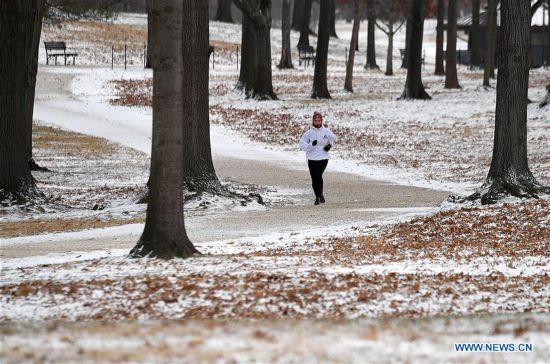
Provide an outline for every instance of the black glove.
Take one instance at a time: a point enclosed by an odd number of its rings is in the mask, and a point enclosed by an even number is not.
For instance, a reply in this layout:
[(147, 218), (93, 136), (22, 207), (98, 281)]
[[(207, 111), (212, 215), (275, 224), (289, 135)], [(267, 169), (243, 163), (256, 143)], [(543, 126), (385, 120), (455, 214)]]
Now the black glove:
[(312, 142), (312, 146), (316, 146), (317, 144), (317, 140), (315, 140)]
[(329, 144), (327, 144), (323, 149), (327, 152), (331, 149), (332, 146)]

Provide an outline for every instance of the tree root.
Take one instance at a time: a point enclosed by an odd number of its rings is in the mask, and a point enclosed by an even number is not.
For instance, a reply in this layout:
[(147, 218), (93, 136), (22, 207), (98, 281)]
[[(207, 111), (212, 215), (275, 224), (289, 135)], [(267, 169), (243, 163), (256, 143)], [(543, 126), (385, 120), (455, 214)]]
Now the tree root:
[(142, 236), (134, 248), (130, 252), (128, 257), (133, 258), (157, 258), (161, 259), (184, 258), (188, 258), (193, 256), (202, 255), (187, 238), (178, 241), (168, 240), (158, 236), (146, 238)]
[(32, 183), (30, 184), (26, 184), (21, 187), (20, 190), (15, 192), (11, 191), (7, 191), (3, 189), (0, 189), (0, 206), (4, 207), (8, 207), (16, 205), (25, 205), (34, 204), (38, 205), (45, 204), (47, 200), (44, 194)]
[(36, 163), (34, 159), (32, 158), (31, 158), (28, 163), (31, 171), (36, 171), (50, 172), (52, 171), (45, 167), (42, 167)]
[[(211, 181), (207, 183), (201, 182), (197, 182), (196, 179), (193, 183), (189, 181), (184, 184), (183, 188), (185, 192), (184, 202), (186, 202), (199, 198), (204, 194), (210, 194), (218, 196), (225, 197), (232, 199), (240, 200), (241, 205), (245, 206), (249, 203), (256, 202), (265, 207), (265, 203), (261, 195), (257, 193), (253, 193), (243, 194), (230, 190), (227, 186), (223, 186), (219, 181), (213, 182)], [(135, 202), (138, 204), (148, 204), (148, 191)]]
[(482, 205), (493, 204), (504, 198), (512, 196), (522, 199), (529, 199), (531, 198), (538, 199), (540, 194), (550, 194), (550, 187), (541, 185), (533, 178), (529, 178), (525, 180), (512, 182), (504, 178), (500, 178), (493, 180), (489, 180), (483, 184), (480, 190), (466, 197), (450, 196), (447, 201), (455, 203), (462, 203), (480, 200)]
[(261, 205), (265, 205), (262, 196), (256, 193), (243, 194), (231, 190), (226, 186), (222, 185), (219, 180), (210, 180), (212, 179), (204, 180), (195, 179), (193, 180), (189, 180), (184, 184), (184, 188), (188, 193), (185, 197), (185, 202), (198, 198), (204, 194), (210, 194), (227, 198), (240, 200), (242, 206), (246, 206), (247, 204), (255, 201)]

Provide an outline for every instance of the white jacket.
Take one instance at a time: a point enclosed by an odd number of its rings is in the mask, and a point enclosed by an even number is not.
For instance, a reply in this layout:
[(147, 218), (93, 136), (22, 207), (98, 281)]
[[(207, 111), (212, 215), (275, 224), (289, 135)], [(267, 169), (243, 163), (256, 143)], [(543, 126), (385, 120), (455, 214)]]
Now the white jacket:
[[(299, 145), (300, 149), (306, 152), (306, 158), (309, 160), (320, 160), (329, 159), (329, 153), (323, 149), (326, 145), (330, 144), (333, 146), (336, 139), (335, 135), (328, 128), (322, 127), (318, 128), (312, 127), (300, 138)], [(317, 144), (314, 146), (311, 144), (317, 139)]]

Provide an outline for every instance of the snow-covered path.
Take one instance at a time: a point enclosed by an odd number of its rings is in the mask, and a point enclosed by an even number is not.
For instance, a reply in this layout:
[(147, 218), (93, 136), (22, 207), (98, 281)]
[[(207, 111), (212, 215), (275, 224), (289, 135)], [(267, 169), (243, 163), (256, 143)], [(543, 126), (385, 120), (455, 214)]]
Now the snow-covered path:
[[(185, 217), (189, 235), (197, 243), (280, 234), (302, 231), (327, 232), (329, 227), (359, 226), (391, 216), (424, 212), (441, 202), (449, 193), (442, 191), (393, 184), (369, 179), (351, 161), (331, 160), (325, 176), (325, 192), (328, 202), (321, 206), (313, 206), (311, 200), (310, 181), (303, 155), (299, 152), (291, 153), (269, 150), (265, 146), (248, 141), (223, 128), (216, 126), (211, 129), (214, 160), (218, 174), (222, 178), (249, 184), (264, 186), (281, 194), (291, 195), (296, 202), (262, 210), (246, 210), (238, 212)], [(40, 67), (38, 76), (35, 115), (36, 120), (70, 130), (107, 139), (149, 154), (150, 146), (151, 110), (107, 105), (101, 90), (105, 78), (118, 76), (105, 69)], [(142, 228), (139, 223), (115, 229), (114, 235), (108, 231), (86, 234), (52, 234), (47, 236), (9, 239), (2, 246), (1, 255), (5, 257), (18, 257), (103, 249), (131, 248), (136, 241)], [(82, 92), (83, 83), (89, 88)], [(74, 87), (75, 82), (82, 87)]]

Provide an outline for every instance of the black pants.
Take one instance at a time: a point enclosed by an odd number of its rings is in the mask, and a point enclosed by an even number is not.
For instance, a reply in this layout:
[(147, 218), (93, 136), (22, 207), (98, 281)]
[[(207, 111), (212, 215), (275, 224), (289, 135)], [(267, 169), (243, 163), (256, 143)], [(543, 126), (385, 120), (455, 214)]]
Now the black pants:
[(326, 168), (328, 163), (327, 159), (323, 160), (308, 160), (308, 166), (312, 181), (312, 186), (316, 197), (323, 195), (323, 180), (322, 175)]

